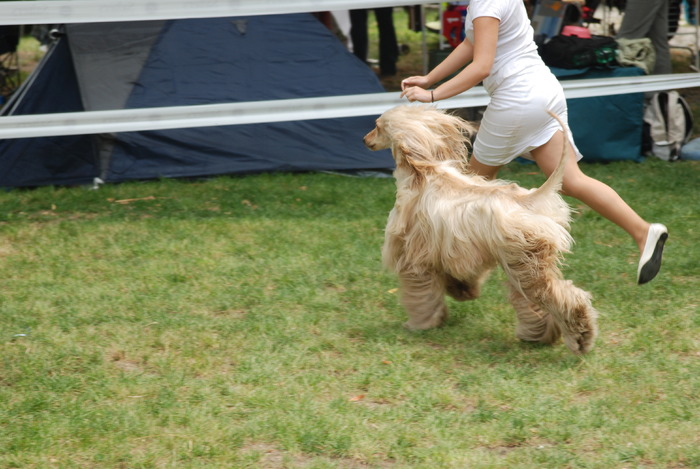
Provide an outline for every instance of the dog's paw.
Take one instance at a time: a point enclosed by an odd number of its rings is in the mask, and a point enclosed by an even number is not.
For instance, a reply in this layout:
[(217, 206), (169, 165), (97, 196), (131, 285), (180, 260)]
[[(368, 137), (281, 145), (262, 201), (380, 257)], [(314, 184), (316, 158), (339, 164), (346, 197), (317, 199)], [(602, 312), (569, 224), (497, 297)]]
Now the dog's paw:
[(414, 331), (428, 330), (442, 326), (445, 322), (447, 318), (447, 310), (442, 309), (429, 316), (412, 317), (406, 322), (404, 323), (404, 327), (409, 330)]
[(566, 331), (563, 335), (563, 343), (576, 355), (588, 353), (593, 349), (596, 337), (597, 337), (597, 329), (594, 324), (590, 324), (585, 329), (577, 331)]
[(410, 321), (406, 321), (403, 325), (407, 330), (414, 332), (433, 329), (441, 326), (445, 321), (433, 322), (425, 322), (417, 323)]

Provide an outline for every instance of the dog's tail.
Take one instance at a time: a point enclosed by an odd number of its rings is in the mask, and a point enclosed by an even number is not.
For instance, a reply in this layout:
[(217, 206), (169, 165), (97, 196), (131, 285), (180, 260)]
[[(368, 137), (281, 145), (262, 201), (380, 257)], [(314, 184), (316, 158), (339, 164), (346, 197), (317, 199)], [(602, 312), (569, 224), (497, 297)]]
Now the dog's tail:
[(553, 173), (549, 177), (539, 188), (534, 191), (531, 195), (537, 197), (538, 194), (547, 194), (558, 191), (562, 188), (563, 177), (567, 159), (569, 142), (568, 131), (562, 120), (557, 115), (550, 111), (547, 112), (558, 122), (562, 129), (564, 135), (562, 153), (560, 161)]

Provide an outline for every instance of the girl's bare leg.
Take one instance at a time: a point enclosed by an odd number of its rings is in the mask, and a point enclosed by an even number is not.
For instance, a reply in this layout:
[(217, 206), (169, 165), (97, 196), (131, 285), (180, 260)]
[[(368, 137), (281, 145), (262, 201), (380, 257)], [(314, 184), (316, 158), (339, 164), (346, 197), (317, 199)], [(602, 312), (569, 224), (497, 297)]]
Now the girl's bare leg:
[[(579, 167), (573, 149), (569, 145), (567, 158), (569, 158), (565, 171), (562, 188), (562, 193), (580, 200), (604, 217), (621, 227), (631, 236), (637, 245), (641, 255), (637, 273), (638, 284), (646, 283), (655, 277), (660, 267), (664, 243), (668, 236), (667, 228), (660, 224), (650, 224), (642, 218), (609, 186), (584, 174)], [(560, 161), (564, 135), (560, 130), (547, 143), (532, 151), (531, 153), (537, 164), (546, 175), (550, 176)], [(501, 166), (489, 166), (481, 163), (473, 156), (470, 161), (471, 171), (489, 179), (495, 178)]]
[(489, 166), (479, 162), (473, 155), (469, 162), (469, 166), (472, 172), (487, 179), (491, 179), (495, 178), (501, 166)]
[[(581, 171), (578, 165), (572, 148), (569, 146), (569, 154), (563, 182), (562, 193), (575, 198), (584, 203), (604, 217), (621, 227), (633, 238), (641, 253), (644, 249), (650, 224), (643, 219), (610, 187), (602, 182), (588, 176)], [(543, 172), (548, 176), (554, 171), (560, 159), (564, 135), (559, 130), (547, 143), (531, 152), (536, 162)]]

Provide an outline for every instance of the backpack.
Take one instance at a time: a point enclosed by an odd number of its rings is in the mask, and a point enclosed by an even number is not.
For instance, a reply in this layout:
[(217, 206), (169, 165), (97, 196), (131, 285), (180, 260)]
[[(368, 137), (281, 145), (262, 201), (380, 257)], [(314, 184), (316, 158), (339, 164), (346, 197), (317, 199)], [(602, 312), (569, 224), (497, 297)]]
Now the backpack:
[(652, 95), (650, 102), (646, 105), (644, 113), (644, 133), (642, 149), (645, 154), (651, 154), (665, 161), (674, 161), (679, 159), (682, 146), (689, 141), (693, 128), (693, 117), (688, 104), (684, 98), (676, 91), (662, 91)]
[(557, 35), (540, 46), (539, 52), (544, 62), (549, 66), (567, 69), (575, 69), (593, 67), (610, 67), (616, 64), (617, 41), (610, 37), (594, 36), (590, 38), (582, 38), (575, 36)]

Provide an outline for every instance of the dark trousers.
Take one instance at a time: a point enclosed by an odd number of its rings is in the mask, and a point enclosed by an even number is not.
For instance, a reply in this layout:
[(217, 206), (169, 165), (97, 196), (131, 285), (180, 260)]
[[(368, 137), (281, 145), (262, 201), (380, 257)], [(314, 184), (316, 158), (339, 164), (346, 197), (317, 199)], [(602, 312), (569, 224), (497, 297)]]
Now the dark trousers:
[(617, 37), (635, 39), (646, 37), (650, 38), (657, 54), (656, 63), (653, 74), (668, 74), (672, 72), (671, 67), (670, 49), (668, 41), (669, 25), (669, 0), (628, 0), (626, 5), (624, 14)]
[[(380, 73), (383, 75), (396, 75), (396, 64), (399, 53), (396, 35), (393, 20), (393, 7), (375, 8), (374, 10), (379, 32), (379, 61)], [(368, 9), (361, 9), (359, 10), (350, 10), (351, 29), (350, 34), (353, 44), (354, 55), (366, 62), (368, 51), (368, 34), (367, 25)]]

